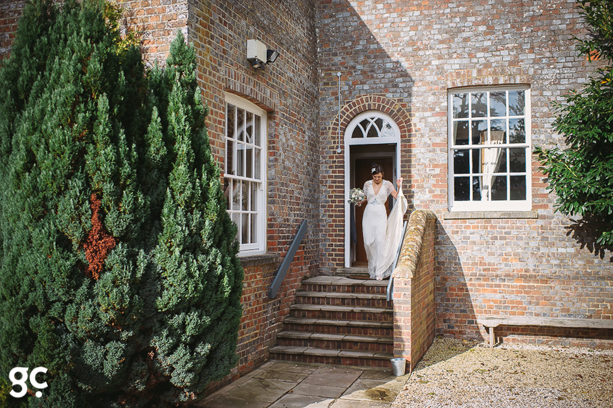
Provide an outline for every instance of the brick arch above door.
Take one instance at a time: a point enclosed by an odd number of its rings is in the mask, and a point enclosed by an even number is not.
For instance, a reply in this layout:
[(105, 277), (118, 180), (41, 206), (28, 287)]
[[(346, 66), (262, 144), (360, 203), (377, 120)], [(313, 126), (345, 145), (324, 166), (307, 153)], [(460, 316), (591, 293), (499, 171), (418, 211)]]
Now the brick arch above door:
[[(353, 118), (359, 114), (368, 111), (379, 111), (388, 115), (398, 125), (401, 139), (409, 134), (411, 130), (411, 123), (408, 111), (409, 106), (407, 102), (402, 102), (379, 95), (361, 95), (350, 102), (345, 104), (341, 109), (340, 116), (340, 126), (341, 130), (345, 130)], [(338, 125), (338, 117), (336, 122)]]

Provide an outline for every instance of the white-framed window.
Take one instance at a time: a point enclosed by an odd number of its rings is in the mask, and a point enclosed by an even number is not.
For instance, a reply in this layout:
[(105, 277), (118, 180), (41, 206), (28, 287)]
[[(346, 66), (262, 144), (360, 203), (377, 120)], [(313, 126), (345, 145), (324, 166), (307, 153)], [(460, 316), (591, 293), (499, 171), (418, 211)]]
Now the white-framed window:
[(449, 172), (449, 211), (531, 211), (531, 134), (530, 111), (530, 89), (526, 86), (498, 86), (494, 87), (463, 88), (448, 90), (449, 150), (448, 154)]
[(266, 112), (250, 102), (231, 94), (226, 94), (225, 160), (224, 169), (224, 189), (227, 200), (227, 210), (238, 229), (238, 234), (237, 238), (240, 244), (239, 256), (257, 255), (266, 253), (266, 160), (267, 154), (266, 139), (267, 121)]

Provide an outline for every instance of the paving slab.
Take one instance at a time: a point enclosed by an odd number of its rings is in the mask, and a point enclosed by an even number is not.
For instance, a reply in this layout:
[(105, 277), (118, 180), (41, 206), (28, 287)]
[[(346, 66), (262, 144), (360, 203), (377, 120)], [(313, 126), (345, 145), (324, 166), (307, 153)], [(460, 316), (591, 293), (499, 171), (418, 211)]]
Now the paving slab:
[(274, 363), (266, 367), (266, 369), (262, 370), (253, 377), (261, 379), (277, 380), (300, 383), (317, 369), (317, 367), (311, 366), (300, 365), (292, 363), (280, 362), (274, 362)]
[(228, 397), (242, 399), (246, 401), (266, 402), (270, 404), (278, 399), (294, 387), (295, 387), (296, 383), (276, 380), (253, 378), (253, 379), (240, 386), (235, 388), (228, 393)]
[(357, 380), (364, 370), (345, 368), (338, 366), (334, 366), (332, 367), (321, 367), (304, 380), (303, 383), (313, 385), (327, 386), (332, 385), (338, 387), (348, 387)]
[(399, 381), (389, 381), (369, 379), (357, 379), (347, 390), (342, 396), (341, 399), (366, 401), (392, 403), (402, 388), (405, 382)]
[(303, 395), (299, 394), (287, 394), (272, 405), (270, 405), (270, 408), (303, 408), (307, 407), (312, 408), (328, 408), (334, 400), (333, 398), (322, 398), (314, 396)]
[(262, 402), (251, 400), (247, 400), (240, 398), (234, 398), (226, 394), (225, 394), (212, 399), (206, 399), (195, 406), (202, 408), (268, 408), (271, 404), (267, 402)]
[(333, 398), (337, 398), (341, 396), (345, 391), (346, 387), (337, 386), (329, 385), (316, 385), (303, 382), (297, 386), (292, 390), (294, 394), (309, 395), (320, 397)]

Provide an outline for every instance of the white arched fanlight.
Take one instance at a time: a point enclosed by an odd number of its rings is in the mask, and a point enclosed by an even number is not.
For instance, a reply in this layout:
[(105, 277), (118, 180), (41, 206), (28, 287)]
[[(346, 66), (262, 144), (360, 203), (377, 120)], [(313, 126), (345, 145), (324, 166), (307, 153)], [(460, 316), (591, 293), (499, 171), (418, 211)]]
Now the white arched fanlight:
[(387, 115), (382, 112), (376, 111), (367, 111), (356, 116), (348, 125), (345, 132), (345, 144), (350, 145), (369, 144), (396, 143), (400, 141), (400, 132), (398, 127), (394, 121)]

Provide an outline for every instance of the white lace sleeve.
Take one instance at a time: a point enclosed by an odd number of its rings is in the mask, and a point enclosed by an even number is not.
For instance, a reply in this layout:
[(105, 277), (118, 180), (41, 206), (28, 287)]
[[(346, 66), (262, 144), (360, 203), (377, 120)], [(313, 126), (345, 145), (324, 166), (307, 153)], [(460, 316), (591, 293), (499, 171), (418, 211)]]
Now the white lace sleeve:
[(394, 187), (392, 183), (386, 180), (385, 183), (385, 184), (387, 191), (387, 195), (390, 195), (391, 193), (394, 189)]

